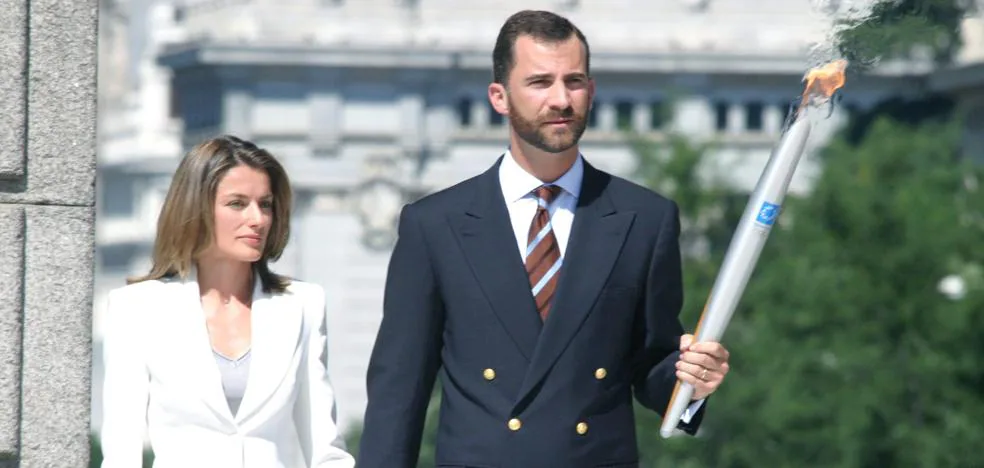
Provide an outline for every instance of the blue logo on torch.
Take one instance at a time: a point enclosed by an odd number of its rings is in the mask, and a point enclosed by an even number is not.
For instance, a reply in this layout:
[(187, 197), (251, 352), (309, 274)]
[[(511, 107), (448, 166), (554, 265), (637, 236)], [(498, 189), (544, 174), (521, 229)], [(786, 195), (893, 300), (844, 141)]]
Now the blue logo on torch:
[(780, 209), (779, 205), (774, 204), (764, 201), (758, 212), (756, 219), (758, 223), (768, 226), (772, 226), (779, 215)]

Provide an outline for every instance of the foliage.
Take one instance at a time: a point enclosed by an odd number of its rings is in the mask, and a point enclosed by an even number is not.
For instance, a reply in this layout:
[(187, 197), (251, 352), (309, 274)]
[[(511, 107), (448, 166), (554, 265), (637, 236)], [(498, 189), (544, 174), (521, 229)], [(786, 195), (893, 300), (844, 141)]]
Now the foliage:
[[(727, 383), (710, 400), (701, 433), (695, 438), (658, 439), (659, 416), (640, 408), (637, 429), (644, 466), (826, 466), (839, 467), (976, 466), (974, 441), (984, 439), (984, 429), (977, 423), (984, 415), (984, 374), (976, 364), (984, 355), (984, 319), (977, 312), (984, 304), (984, 251), (978, 247), (984, 231), (984, 196), (977, 192), (983, 170), (958, 159), (959, 121), (953, 118), (953, 102), (940, 96), (919, 96), (913, 100), (890, 99), (859, 115), (823, 153), (823, 172), (809, 197), (788, 199), (724, 340), (732, 353), (732, 373)], [(689, 146), (671, 138), (669, 148), (640, 146), (640, 174), (648, 185), (680, 201), (684, 224), (683, 247), (704, 244), (685, 257), (686, 302), (683, 317), (685, 326), (695, 323), (746, 199), (692, 173), (705, 162), (705, 148)], [(857, 72), (882, 59), (911, 58), (922, 47), (940, 64), (951, 61), (960, 43), (958, 23), (973, 6), (950, 0), (879, 1), (866, 19), (845, 24), (839, 35), (840, 49)], [(948, 297), (936, 289), (941, 279), (955, 274), (967, 283), (963, 296)]]
[(870, 127), (876, 122), (887, 117), (897, 122), (909, 125), (919, 125), (923, 123), (941, 123), (950, 120), (957, 109), (952, 99), (946, 96), (938, 95), (919, 95), (912, 97), (905, 97), (897, 96), (884, 100), (867, 110), (855, 113), (849, 126), (843, 130), (845, 142), (856, 146), (868, 133)]
[[(435, 386), (428, 407), (417, 466), (421, 468), (427, 468), (436, 466), (435, 449), (436, 445), (437, 431), (439, 413), (441, 388), (439, 382)], [(357, 458), (362, 432), (360, 427), (356, 427), (348, 432), (345, 437), (347, 446), (350, 452)]]
[[(99, 468), (102, 466), (103, 458), (99, 438), (94, 434), (90, 434), (90, 457), (89, 468)], [(143, 458), (143, 462), (142, 466), (145, 468), (149, 468), (153, 466), (154, 456), (152, 450), (148, 448), (144, 451)]]
[(871, 8), (870, 13), (860, 18), (853, 17), (839, 21), (838, 44), (841, 54), (855, 66), (866, 68), (883, 59), (912, 59), (926, 55), (939, 65), (950, 64), (962, 44), (959, 28), (962, 19), (969, 13), (976, 11), (976, 5), (973, 0), (877, 0)]
[[(829, 466), (836, 467), (917, 466), (970, 466), (976, 463), (975, 441), (984, 439), (984, 429), (977, 423), (984, 415), (984, 373), (976, 363), (984, 357), (984, 316), (976, 312), (984, 305), (984, 251), (978, 247), (984, 234), (984, 199), (976, 188), (984, 172), (958, 159), (958, 122), (924, 122), (915, 126), (884, 118), (873, 120), (857, 147), (841, 137), (824, 152), (825, 167), (810, 197), (788, 199), (724, 340), (732, 352), (733, 372), (725, 386), (711, 398), (701, 437), (658, 442), (658, 417), (640, 412), (640, 445), (650, 466)], [(688, 295), (702, 301), (714, 275), (707, 275), (728, 244), (721, 237), (711, 243), (709, 258), (687, 257)], [(967, 282), (966, 296), (954, 301), (936, 290), (941, 278), (955, 273)], [(698, 218), (710, 209), (703, 194), (678, 192), (676, 198), (701, 201), (681, 203), (683, 217)], [(699, 157), (685, 151), (677, 159), (693, 166)], [(736, 222), (722, 218), (721, 227), (733, 230)], [(701, 307), (689, 301), (685, 312), (692, 314)], [(677, 185), (688, 191), (702, 191), (689, 183)]]
[[(713, 142), (695, 143), (683, 135), (668, 133), (663, 141), (655, 141), (636, 136), (630, 137), (638, 162), (637, 175), (639, 182), (674, 200), (680, 208), (681, 224), (680, 244), (684, 257), (684, 282), (685, 300), (680, 319), (686, 329), (691, 331), (695, 328), (731, 236), (747, 200), (747, 194), (736, 190), (723, 180), (719, 179), (707, 164), (707, 156), (716, 146)], [(685, 468), (706, 466), (704, 458), (688, 453), (697, 446), (690, 437), (663, 440), (658, 432), (662, 421), (660, 415), (636, 404), (636, 429), (642, 467), (657, 466), (674, 466)], [(708, 400), (709, 410), (720, 403), (712, 403)]]

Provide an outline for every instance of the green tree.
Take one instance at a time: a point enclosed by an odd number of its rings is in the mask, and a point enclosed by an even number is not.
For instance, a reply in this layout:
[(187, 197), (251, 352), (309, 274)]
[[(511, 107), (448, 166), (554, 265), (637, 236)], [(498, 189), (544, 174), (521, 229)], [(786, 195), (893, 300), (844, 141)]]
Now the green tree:
[[(103, 458), (100, 440), (96, 434), (90, 434), (90, 455), (89, 468), (98, 468), (102, 466)], [(146, 468), (149, 468), (153, 466), (154, 456), (153, 451), (149, 448), (144, 450), (142, 466)]]
[[(841, 137), (824, 151), (824, 169), (809, 197), (788, 199), (724, 340), (732, 352), (733, 372), (725, 386), (712, 398), (701, 437), (673, 439), (656, 444), (658, 420), (644, 413), (640, 419), (640, 445), (654, 466), (822, 466), (841, 467), (972, 466), (978, 463), (975, 447), (984, 437), (984, 375), (978, 363), (984, 358), (984, 273), (984, 248), (984, 198), (977, 187), (983, 170), (958, 159), (958, 124), (935, 122), (911, 125), (884, 118), (874, 121), (857, 147)], [(937, 290), (941, 279), (958, 274), (967, 285), (961, 298), (949, 298)], [(706, 264), (691, 258), (684, 268), (697, 268), (696, 300), (706, 298)]]
[[(638, 160), (637, 181), (674, 200), (680, 208), (681, 226), (680, 244), (683, 255), (683, 266), (685, 301), (680, 318), (685, 330), (692, 333), (698, 321), (708, 294), (714, 281), (726, 247), (747, 200), (747, 193), (736, 190), (709, 170), (706, 164), (711, 151), (718, 145), (713, 141), (697, 143), (682, 135), (670, 132), (662, 139), (654, 140), (634, 135), (628, 136)], [(695, 468), (707, 466), (704, 458), (688, 453), (698, 446), (688, 438), (663, 440), (659, 433), (662, 418), (655, 412), (636, 404), (636, 429), (642, 467), (674, 466), (680, 468)]]
[[(974, 466), (976, 462), (972, 443), (984, 434), (973, 422), (981, 419), (982, 374), (973, 363), (984, 357), (981, 318), (984, 255), (978, 245), (984, 226), (978, 183), (982, 171), (957, 159), (957, 125), (952, 120), (954, 103), (940, 96), (921, 96), (911, 100), (891, 99), (855, 116), (843, 133), (825, 152), (825, 169), (811, 196), (789, 200), (724, 339), (732, 353), (733, 374), (709, 404), (710, 411), (698, 438), (658, 439), (659, 417), (640, 409), (637, 428), (645, 466)], [(680, 201), (682, 218), (711, 220), (683, 234), (683, 246), (694, 245), (693, 236), (705, 236), (702, 249), (691, 249), (684, 261), (687, 301), (682, 317), (688, 329), (696, 320), (719, 265), (747, 198), (715, 185), (696, 183), (690, 169), (702, 165), (705, 153), (678, 142), (663, 148), (640, 147), (640, 177), (651, 186)], [(938, 64), (950, 63), (960, 45), (959, 22), (976, 7), (972, 3), (950, 0), (879, 0), (863, 20), (842, 21), (837, 46), (857, 73), (884, 59), (906, 59), (929, 55)], [(942, 277), (956, 274), (966, 282), (967, 292), (959, 299), (947, 298), (935, 289)], [(653, 179), (661, 170), (670, 181)], [(707, 200), (720, 198), (720, 210)]]
[[(439, 382), (435, 385), (427, 411), (417, 466), (420, 468), (430, 468), (436, 466), (435, 452), (440, 403), (440, 394), (441, 390)], [(345, 435), (346, 443), (350, 453), (357, 457), (362, 433), (361, 426), (357, 426), (351, 430)]]
[(959, 28), (961, 20), (968, 14), (977, 11), (975, 0), (878, 0), (871, 6), (870, 13), (861, 17), (852, 17), (838, 21), (839, 31), (837, 35), (838, 49), (844, 57), (851, 61), (853, 67), (867, 68), (883, 59), (909, 59), (928, 57), (939, 65), (950, 64), (962, 44)]

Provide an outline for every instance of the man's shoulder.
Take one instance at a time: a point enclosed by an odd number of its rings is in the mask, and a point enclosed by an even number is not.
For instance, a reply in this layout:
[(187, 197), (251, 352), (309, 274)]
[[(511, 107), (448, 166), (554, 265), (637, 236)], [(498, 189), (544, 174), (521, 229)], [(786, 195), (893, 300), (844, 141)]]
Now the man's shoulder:
[(442, 215), (448, 213), (461, 211), (467, 206), (474, 201), (483, 177), (487, 177), (487, 173), (481, 173), (447, 187), (425, 195), (407, 204), (404, 211), (413, 211), (416, 215), (425, 216)]
[(666, 210), (676, 210), (676, 202), (669, 197), (650, 188), (628, 179), (596, 168), (608, 181), (605, 190), (608, 195), (619, 209), (631, 210), (640, 213), (662, 213)]

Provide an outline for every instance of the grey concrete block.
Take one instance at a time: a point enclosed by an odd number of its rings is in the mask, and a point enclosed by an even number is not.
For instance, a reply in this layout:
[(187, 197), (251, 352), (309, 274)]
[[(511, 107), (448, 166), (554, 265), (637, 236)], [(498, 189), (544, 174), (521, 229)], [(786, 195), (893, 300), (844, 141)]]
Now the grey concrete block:
[(20, 404), (20, 381), (22, 316), (22, 293), (24, 238), (24, 212), (21, 206), (0, 205), (0, 265), (4, 266), (0, 271), (0, 461), (6, 457), (14, 457), (18, 451)]
[(26, 84), (25, 86), (27, 47), (27, 0), (4, 1), (4, 11), (0, 18), (0, 96), (4, 96), (0, 101), (0, 179), (18, 178), (24, 175), (24, 147), (26, 124)]
[(0, 203), (20, 203), (93, 206), (95, 177), (96, 123), (97, 0), (31, 0), (29, 14), (27, 122), (29, 134), (25, 185), (0, 184)]
[(25, 301), (22, 376), (21, 464), (26, 467), (82, 467), (88, 465), (89, 447), (91, 367), (91, 308), (93, 297), (94, 225), (94, 209), (77, 207), (25, 206), (26, 230), (24, 296)]

